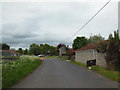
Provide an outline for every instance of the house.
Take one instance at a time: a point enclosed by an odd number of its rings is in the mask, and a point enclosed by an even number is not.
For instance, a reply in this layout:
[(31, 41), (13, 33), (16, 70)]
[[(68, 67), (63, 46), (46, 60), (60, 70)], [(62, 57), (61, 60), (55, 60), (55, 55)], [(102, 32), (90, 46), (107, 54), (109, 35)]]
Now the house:
[(75, 59), (75, 50), (71, 48), (70, 49), (67, 45), (67, 47), (64, 45), (60, 47), (59, 50), (59, 56), (62, 57), (63, 57), (70, 60), (74, 61)]
[(81, 62), (85, 64), (87, 64), (85, 63), (89, 60), (93, 60), (96, 59), (96, 65), (104, 67), (106, 67), (106, 61), (104, 57), (105, 57), (105, 53), (103, 53), (97, 52), (96, 47), (100, 44), (98, 43), (93, 43), (95, 44), (90, 44), (79, 49), (75, 51), (75, 61), (77, 62)]
[(59, 55), (60, 57), (66, 54), (67, 52), (67, 47), (64, 45), (60, 47), (59, 50)]
[(20, 53), (17, 52), (13, 50), (0, 50), (0, 56), (20, 56)]

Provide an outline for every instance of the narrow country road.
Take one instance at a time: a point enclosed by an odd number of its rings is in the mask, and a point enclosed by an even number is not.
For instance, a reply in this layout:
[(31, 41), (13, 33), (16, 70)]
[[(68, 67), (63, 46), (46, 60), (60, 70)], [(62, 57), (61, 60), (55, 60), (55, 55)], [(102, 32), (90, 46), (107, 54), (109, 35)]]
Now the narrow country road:
[(42, 65), (35, 70), (29, 75), (16, 85), (11, 88), (118, 88), (118, 83), (108, 79), (96, 73), (91, 71), (92, 70), (88, 70), (85, 68), (81, 67), (78, 65), (62, 60), (51, 58), (47, 58)]

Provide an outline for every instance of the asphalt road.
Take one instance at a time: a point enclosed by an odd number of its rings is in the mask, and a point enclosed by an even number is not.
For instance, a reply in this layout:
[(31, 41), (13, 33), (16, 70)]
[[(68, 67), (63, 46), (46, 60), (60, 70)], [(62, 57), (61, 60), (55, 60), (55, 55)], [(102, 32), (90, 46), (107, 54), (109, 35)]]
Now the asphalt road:
[(118, 83), (104, 77), (96, 73), (91, 71), (92, 70), (87, 70), (86, 68), (80, 67), (81, 66), (62, 60), (56, 59), (52, 58), (54, 59), (46, 59), (43, 64), (31, 73), (31, 74), (24, 78), (24, 79), (14, 86), (11, 88), (118, 88)]

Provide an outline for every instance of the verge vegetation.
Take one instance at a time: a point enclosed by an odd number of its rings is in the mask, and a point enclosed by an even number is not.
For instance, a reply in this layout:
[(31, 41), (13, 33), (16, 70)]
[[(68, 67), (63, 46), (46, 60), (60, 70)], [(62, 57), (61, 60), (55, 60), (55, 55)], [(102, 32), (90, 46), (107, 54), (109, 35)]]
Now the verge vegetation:
[(68, 60), (64, 58), (63, 57), (55, 56), (54, 56), (46, 56), (46, 58), (55, 58), (64, 60)]
[(37, 60), (37, 57), (33, 56), (19, 56), (21, 57), (17, 60), (13, 61), (3, 61), (2, 64), (2, 88), (8, 88), (17, 83), (30, 73), (41, 64), (41, 62), (38, 58)]

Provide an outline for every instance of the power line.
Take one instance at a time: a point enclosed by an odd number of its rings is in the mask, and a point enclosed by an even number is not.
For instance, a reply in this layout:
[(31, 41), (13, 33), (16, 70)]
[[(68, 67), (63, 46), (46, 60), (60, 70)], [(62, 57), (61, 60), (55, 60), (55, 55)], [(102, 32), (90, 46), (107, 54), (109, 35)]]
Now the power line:
[(109, 0), (97, 13), (96, 12), (94, 16), (93, 16), (81, 27), (75, 34), (70, 37), (71, 38), (74, 36), (86, 26), (92, 19), (100, 13), (100, 11), (101, 11), (109, 4), (111, 0)]

